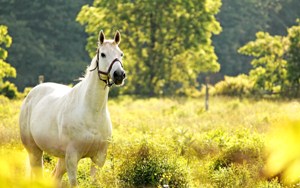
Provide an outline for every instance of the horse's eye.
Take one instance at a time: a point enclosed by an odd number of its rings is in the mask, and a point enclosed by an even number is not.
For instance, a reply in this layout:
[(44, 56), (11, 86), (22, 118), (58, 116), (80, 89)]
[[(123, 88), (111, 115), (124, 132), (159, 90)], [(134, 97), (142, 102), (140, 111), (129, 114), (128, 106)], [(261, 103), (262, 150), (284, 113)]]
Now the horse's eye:
[(107, 56), (103, 53), (101, 53), (101, 57), (104, 58)]
[(125, 56), (123, 55), (125, 54), (121, 53), (121, 57)]

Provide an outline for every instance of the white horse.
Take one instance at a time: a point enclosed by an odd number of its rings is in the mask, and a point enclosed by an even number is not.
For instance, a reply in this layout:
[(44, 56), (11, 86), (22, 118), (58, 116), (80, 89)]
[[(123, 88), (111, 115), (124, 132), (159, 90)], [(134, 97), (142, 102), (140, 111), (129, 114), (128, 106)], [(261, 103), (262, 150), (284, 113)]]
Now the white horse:
[(95, 164), (101, 168), (104, 164), (108, 146), (112, 133), (112, 127), (109, 112), (107, 106), (109, 88), (112, 84), (123, 85), (125, 77), (125, 73), (122, 63), (123, 52), (118, 48), (121, 38), (121, 34), (117, 31), (113, 40), (105, 40), (104, 32), (100, 31), (98, 40), (99, 42), (96, 56), (92, 60), (91, 64), (87, 70), (86, 76), (76, 85), (72, 88), (63, 85), (52, 83), (47, 83), (41, 84), (32, 89), (24, 101), (21, 110), (19, 122), (20, 126), (21, 139), (29, 155), (32, 175), (42, 172), (42, 157), (43, 151), (59, 158), (58, 162), (53, 172), (54, 177), (60, 181), (64, 173), (67, 172), (71, 186), (76, 186), (77, 182), (76, 178), (78, 161), (82, 158), (90, 157), (94, 164), (91, 166), (91, 176), (95, 175), (96, 169)]

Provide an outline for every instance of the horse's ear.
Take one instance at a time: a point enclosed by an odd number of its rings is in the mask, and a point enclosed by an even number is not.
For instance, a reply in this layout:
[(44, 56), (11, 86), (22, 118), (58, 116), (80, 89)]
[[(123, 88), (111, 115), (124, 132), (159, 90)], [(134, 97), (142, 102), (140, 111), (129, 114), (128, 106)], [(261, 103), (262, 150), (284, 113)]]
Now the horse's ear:
[(121, 35), (119, 31), (117, 29), (114, 39), (114, 41), (118, 46), (121, 41)]
[(101, 45), (102, 45), (105, 39), (105, 36), (102, 29), (99, 33), (98, 39), (98, 43)]

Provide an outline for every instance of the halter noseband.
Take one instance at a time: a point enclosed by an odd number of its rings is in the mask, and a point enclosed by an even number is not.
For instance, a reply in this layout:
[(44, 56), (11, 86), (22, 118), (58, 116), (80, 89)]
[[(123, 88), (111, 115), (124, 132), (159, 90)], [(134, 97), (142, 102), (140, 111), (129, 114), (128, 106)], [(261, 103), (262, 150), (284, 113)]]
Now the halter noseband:
[(109, 74), (112, 68), (112, 67), (115, 63), (116, 62), (120, 62), (120, 63), (123, 68), (123, 65), (121, 61), (117, 58), (114, 59), (111, 63), (107, 71), (108, 72), (106, 72), (99, 70), (99, 48), (97, 48), (96, 54), (97, 52), (96, 67), (93, 69), (89, 71), (94, 71), (96, 69), (98, 70), (98, 74), (99, 80), (100, 80), (106, 83), (106, 86), (110, 87), (111, 86), (115, 83), (113, 82), (110, 81), (111, 79)]

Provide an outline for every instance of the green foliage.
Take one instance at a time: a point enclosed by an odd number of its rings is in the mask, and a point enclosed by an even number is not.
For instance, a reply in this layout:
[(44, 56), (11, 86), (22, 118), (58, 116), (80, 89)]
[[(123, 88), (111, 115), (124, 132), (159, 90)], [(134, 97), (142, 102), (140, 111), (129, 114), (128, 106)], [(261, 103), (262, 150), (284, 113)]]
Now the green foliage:
[(30, 87), (26, 87), (23, 92), (19, 94), (20, 98), (22, 99), (26, 97), (28, 95), (32, 88)]
[(283, 96), (291, 96), (296, 97), (299, 95), (300, 87), (300, 73), (299, 75), (300, 59), (299, 53), (300, 45), (300, 26), (298, 25), (292, 27), (288, 29), (288, 36), (271, 36), (269, 33), (259, 32), (256, 35), (256, 40), (248, 43), (246, 45), (239, 49), (239, 53), (254, 57), (251, 63), (254, 69), (250, 71), (250, 79), (255, 82), (254, 89), (259, 90), (263, 94), (280, 94)]
[(3, 95), (9, 98), (9, 99), (13, 99), (17, 97), (18, 96), (18, 92), (17, 88), (14, 84), (7, 81), (3, 82), (5, 83), (0, 83), (0, 95)]
[[(207, 170), (205, 175), (208, 180), (213, 187), (256, 187), (255, 179), (259, 179), (260, 175), (259, 171), (262, 169), (263, 163), (263, 149), (264, 143), (262, 138), (259, 134), (250, 132), (245, 130), (241, 130), (230, 132), (226, 131), (222, 129), (218, 128), (219, 129), (212, 130), (204, 134), (203, 138), (198, 142), (203, 142), (207, 144), (205, 148), (206, 152), (203, 160), (208, 160), (206, 170)], [(197, 148), (198, 153), (200, 148)]]
[(3, 78), (12, 77), (16, 77), (16, 70), (11, 65), (4, 61), (6, 60), (8, 56), (8, 52), (4, 49), (1, 47), (3, 46), (7, 48), (11, 46), (12, 40), (12, 39), (8, 34), (8, 30), (6, 26), (0, 25), (0, 72), (0, 95), (3, 95), (11, 99), (16, 97), (18, 93), (17, 89), (15, 85), (7, 81), (5, 81), (4, 83)]
[(95, 56), (96, 41), (99, 30), (102, 29), (110, 36), (117, 29), (121, 31), (123, 35), (121, 46), (126, 55), (124, 61), (126, 68), (129, 72), (125, 92), (139, 94), (156, 95), (186, 94), (186, 89), (196, 87), (196, 79), (199, 73), (206, 71), (217, 72), (219, 69), (211, 38), (213, 34), (217, 34), (222, 30), (215, 17), (221, 5), (221, 0), (213, 1), (212, 0), (200, 1), (192, 0), (185, 2), (179, 0), (173, 1), (137, 1), (119, 0), (115, 1), (101, 0), (95, 0), (93, 6), (83, 6), (77, 18), (80, 23), (86, 26), (86, 32), (91, 35), (88, 39), (88, 43), (87, 48), (91, 56)]
[(0, 95), (0, 146), (4, 144), (13, 143), (18, 143), (20, 142), (20, 138), (19, 133), (17, 130), (19, 130), (18, 125), (18, 119), (21, 101), (11, 100), (4, 96)]
[(261, 163), (262, 161), (263, 142), (261, 138), (257, 135), (253, 133), (249, 135), (249, 132), (245, 132), (239, 131), (233, 135), (223, 134), (222, 136), (224, 140), (225, 138), (225, 143), (222, 149), (223, 151), (217, 158), (214, 162), (212, 166), (213, 170), (218, 170), (221, 168), (227, 168), (233, 165), (234, 164), (244, 164), (249, 163), (247, 164), (256, 163)]
[(119, 178), (123, 187), (162, 187), (165, 185), (172, 187), (188, 187), (187, 177), (187, 173), (183, 168), (179, 166), (178, 162), (174, 161), (170, 161), (166, 153), (162, 156), (162, 151), (159, 151), (149, 144), (145, 142), (140, 145), (137, 151), (131, 151), (131, 157), (126, 160), (120, 168)]
[(212, 171), (211, 178), (213, 187), (251, 187), (251, 184), (248, 182), (251, 177), (251, 175), (249, 171), (246, 167), (240, 166), (231, 166), (227, 168), (220, 168), (217, 170), (213, 172)]
[(14, 38), (14, 43), (9, 50), (9, 56), (7, 61), (18, 70), (18, 75), (14, 81), (17, 87), (22, 90), (26, 87), (31, 87), (37, 84), (39, 75), (45, 75), (45, 81), (59, 82), (67, 84), (72, 83), (75, 79), (80, 77), (83, 73), (90, 60), (85, 50), (85, 42), (86, 36), (83, 29), (75, 20), (77, 14), (83, 4), (91, 2), (91, 0), (86, 1), (80, 0), (56, 0), (50, 1), (28, 0), (4, 0), (0, 2), (0, 24), (6, 24), (10, 30), (10, 35)]
[(287, 48), (287, 42), (286, 38), (279, 36), (272, 36), (268, 33), (258, 32), (256, 35), (256, 40), (248, 43), (246, 45), (239, 49), (239, 53), (247, 55), (255, 57), (254, 58), (251, 63), (254, 69), (250, 71), (250, 78), (255, 81), (254, 87), (259, 90), (263, 93), (271, 94), (280, 92), (282, 87), (285, 85), (287, 75), (286, 66), (287, 63), (284, 57), (285, 52)]
[(286, 28), (290, 27), (295, 24), (295, 20), (300, 17), (300, 1), (296, 0), (223, 0), (220, 12), (216, 17), (221, 24), (223, 32), (220, 35), (213, 37), (213, 41), (215, 48), (221, 67), (220, 74), (225, 75), (234, 76), (243, 73), (248, 73), (251, 68), (250, 62), (251, 58), (243, 56), (236, 51), (248, 41), (254, 40), (255, 33), (259, 31), (263, 31), (271, 33), (273, 35), (286, 35)]
[(254, 84), (254, 83), (247, 75), (241, 74), (240, 76), (234, 77), (225, 76), (225, 77), (224, 81), (221, 81), (216, 84), (214, 88), (215, 88), (214, 94), (218, 95), (233, 96), (245, 97), (250, 96), (254, 93), (254, 88), (253, 90)]
[[(12, 40), (12, 39), (8, 34), (8, 30), (6, 26), (2, 25), (0, 25), (0, 43), (1, 47), (4, 46), (7, 48), (11, 46)], [(0, 48), (0, 55), (1, 59), (5, 60), (7, 58), (7, 54), (8, 55), (6, 50), (2, 48)]]
[(298, 25), (292, 27), (288, 29), (288, 35), (287, 37), (289, 41), (289, 47), (287, 53), (287, 60), (288, 62), (287, 67), (288, 75), (287, 73), (287, 78), (290, 83), (289, 95), (291, 95), (295, 97), (299, 97), (300, 95), (300, 52), (299, 54), (300, 48), (300, 20), (298, 20)]
[(268, 31), (273, 34), (278, 34), (283, 35), (287, 34), (286, 30), (287, 28), (292, 26), (295, 24), (295, 20), (299, 18), (300, 16), (299, 10), (300, 6), (300, 4), (298, 0), (277, 0), (275, 1), (271, 1), (270, 5), (279, 4), (275, 10), (274, 12), (274, 9), (269, 12), (270, 18)]
[(269, 181), (264, 181), (260, 182), (257, 184), (257, 188), (281, 188), (286, 187), (280, 183), (279, 183), (277, 178), (275, 178)]
[(0, 68), (1, 66), (0, 75), (0, 82), (3, 82), (3, 78), (8, 77), (16, 77), (16, 72), (15, 68), (14, 68), (9, 64), (4, 61), (4, 59), (0, 59)]
[(0, 83), (4, 82), (3, 81), (3, 78), (8, 77), (16, 77), (16, 70), (10, 65), (6, 62), (4, 61), (7, 59), (8, 55), (8, 52), (2, 47), (6, 47), (6, 48), (10, 47), (12, 42), (12, 38), (8, 35), (8, 30), (6, 26), (2, 25), (0, 25), (0, 68), (1, 66), (0, 73)]
[[(250, 64), (250, 59), (237, 53), (238, 48), (243, 45), (248, 41), (252, 40), (256, 32), (268, 30), (273, 31), (273, 28), (269, 28), (269, 24), (280, 22), (276, 14), (282, 9), (281, 5), (285, 3), (280, 0), (233, 0), (222, 0), (222, 6), (220, 12), (217, 16), (217, 18), (220, 22), (223, 30), (221, 34), (213, 38), (214, 43), (221, 67), (220, 71), (222, 75), (227, 75), (234, 76), (243, 73), (247, 73), (251, 67)], [(284, 18), (283, 14), (280, 18)], [(283, 24), (284, 22), (288, 20), (284, 20)]]

